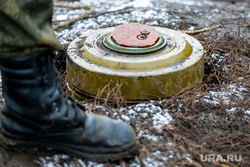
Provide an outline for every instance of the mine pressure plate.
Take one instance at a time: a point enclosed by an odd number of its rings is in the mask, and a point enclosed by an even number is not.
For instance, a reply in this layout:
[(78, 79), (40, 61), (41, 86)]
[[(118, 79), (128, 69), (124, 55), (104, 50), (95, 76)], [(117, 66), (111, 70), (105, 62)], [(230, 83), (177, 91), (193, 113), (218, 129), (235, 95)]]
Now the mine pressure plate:
[(103, 44), (108, 48), (114, 51), (122, 53), (135, 54), (143, 54), (153, 52), (159, 50), (165, 46), (167, 41), (166, 41), (164, 37), (157, 32), (153, 27), (139, 24), (137, 23), (130, 23), (132, 24), (128, 24), (117, 26), (115, 29), (111, 34), (106, 36), (103, 41)]

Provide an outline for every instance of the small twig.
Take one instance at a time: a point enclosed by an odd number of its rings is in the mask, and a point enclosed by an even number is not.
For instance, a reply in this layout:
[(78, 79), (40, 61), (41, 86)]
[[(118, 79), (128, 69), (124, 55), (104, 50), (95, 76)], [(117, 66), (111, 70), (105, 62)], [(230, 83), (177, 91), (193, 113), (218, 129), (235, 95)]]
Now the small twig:
[(199, 164), (190, 158), (188, 157), (184, 157), (187, 159), (188, 163), (188, 165), (191, 165), (197, 167), (201, 167), (203, 166)]
[(92, 110), (96, 110), (94, 109), (88, 109), (88, 110), (84, 112), (88, 113), (93, 114), (92, 111)]
[(126, 167), (126, 162), (124, 160), (120, 160), (119, 162), (121, 167)]
[(64, 4), (54, 3), (54, 6), (57, 7), (69, 8), (74, 9), (79, 9), (83, 8), (90, 9), (85, 13), (83, 14), (78, 17), (73, 19), (57, 25), (52, 28), (55, 30), (59, 28), (64, 27), (71, 24), (75, 23), (77, 21), (81, 20), (85, 18), (89, 15), (93, 13), (95, 10), (96, 9), (92, 6), (88, 5), (68, 5)]
[(127, 9), (133, 9), (133, 7), (128, 7), (121, 9), (117, 10), (107, 11), (95, 14), (95, 15), (88, 16), (85, 18), (97, 18), (99, 16), (112, 13), (118, 13), (119, 11), (119, 14), (123, 14), (128, 13), (134, 10), (131, 10), (127, 11)]
[(180, 32), (188, 34), (195, 34), (203, 32), (217, 28), (221, 27), (220, 26), (219, 24), (215, 25), (214, 25), (210, 27), (201, 29), (200, 30), (188, 31), (183, 30), (181, 31)]
[(248, 24), (244, 24), (242, 27), (244, 28), (245, 27), (250, 27), (250, 23), (246, 23)]

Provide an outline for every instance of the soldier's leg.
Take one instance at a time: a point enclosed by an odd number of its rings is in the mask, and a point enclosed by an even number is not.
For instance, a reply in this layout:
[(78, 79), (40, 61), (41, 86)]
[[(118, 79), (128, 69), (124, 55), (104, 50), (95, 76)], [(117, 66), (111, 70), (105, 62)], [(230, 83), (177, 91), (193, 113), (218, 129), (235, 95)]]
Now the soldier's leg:
[(116, 121), (106, 117), (85, 113), (85, 108), (76, 102), (72, 98), (65, 96), (60, 84), (59, 79), (51, 58), (52, 50), (59, 49), (60, 45), (55, 36), (51, 26), (52, 0), (0, 0), (0, 64), (2, 76), (3, 93), (5, 100), (5, 105), (1, 112), (1, 130), (0, 137), (1, 143), (9, 147), (27, 148), (50, 147), (88, 159), (102, 161), (109, 160), (114, 160), (132, 157), (137, 151), (137, 143), (134, 131), (130, 126), (122, 122)]
[(52, 18), (53, 2), (52, 0), (0, 0), (0, 54), (4, 56), (17, 57), (21, 57), (37, 51), (48, 50), (59, 50), (61, 46), (59, 42), (54, 33), (51, 23)]

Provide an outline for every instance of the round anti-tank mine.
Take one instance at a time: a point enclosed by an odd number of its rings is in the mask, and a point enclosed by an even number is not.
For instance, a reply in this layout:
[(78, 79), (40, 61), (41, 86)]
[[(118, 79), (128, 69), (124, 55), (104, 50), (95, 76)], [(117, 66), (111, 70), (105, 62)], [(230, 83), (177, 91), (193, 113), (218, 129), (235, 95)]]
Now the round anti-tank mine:
[(174, 95), (182, 90), (195, 86), (201, 82), (204, 76), (203, 47), (196, 39), (188, 35), (171, 29), (152, 26), (148, 26), (136, 23), (127, 24), (84, 33), (69, 44), (67, 52), (67, 68), (68, 88), (76, 98), (93, 97), (97, 95), (101, 98), (109, 97), (111, 93), (118, 93), (126, 100), (132, 102), (163, 98)]

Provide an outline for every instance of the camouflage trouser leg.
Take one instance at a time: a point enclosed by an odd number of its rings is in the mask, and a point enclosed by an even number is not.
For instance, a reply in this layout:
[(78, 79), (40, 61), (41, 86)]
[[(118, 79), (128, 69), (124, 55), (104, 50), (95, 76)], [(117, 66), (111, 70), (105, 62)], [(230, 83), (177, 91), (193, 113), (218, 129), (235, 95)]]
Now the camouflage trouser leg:
[(20, 57), (37, 51), (48, 50), (60, 50), (61, 46), (55, 35), (51, 24), (53, 5), (53, 0), (0, 0), (0, 56), (16, 57)]

